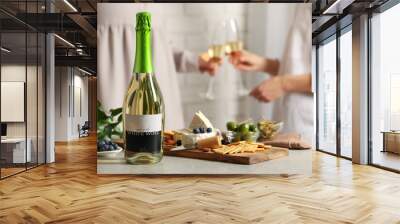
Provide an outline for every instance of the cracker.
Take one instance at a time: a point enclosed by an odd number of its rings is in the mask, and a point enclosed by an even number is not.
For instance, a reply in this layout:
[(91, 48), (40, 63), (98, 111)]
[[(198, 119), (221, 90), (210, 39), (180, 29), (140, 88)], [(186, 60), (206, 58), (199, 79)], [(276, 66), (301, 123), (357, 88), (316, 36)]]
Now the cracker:
[(273, 147), (269, 145), (265, 145), (261, 143), (248, 142), (244, 141), (240, 141), (238, 142), (232, 143), (228, 145), (224, 145), (218, 148), (214, 149), (210, 151), (224, 155), (228, 154), (229, 155), (240, 153), (253, 153), (267, 150), (272, 148)]

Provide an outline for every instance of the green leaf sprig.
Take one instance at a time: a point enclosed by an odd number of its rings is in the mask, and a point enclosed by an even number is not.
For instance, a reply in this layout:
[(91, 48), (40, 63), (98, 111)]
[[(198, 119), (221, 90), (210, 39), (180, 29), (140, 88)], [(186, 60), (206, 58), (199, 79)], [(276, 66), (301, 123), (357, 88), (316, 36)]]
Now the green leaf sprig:
[(122, 107), (118, 108), (111, 109), (108, 113), (104, 111), (104, 109), (101, 104), (101, 102), (97, 101), (97, 136), (98, 140), (108, 140), (110, 141), (114, 139), (118, 139), (122, 138), (123, 134), (122, 119), (123, 119), (122, 114)]

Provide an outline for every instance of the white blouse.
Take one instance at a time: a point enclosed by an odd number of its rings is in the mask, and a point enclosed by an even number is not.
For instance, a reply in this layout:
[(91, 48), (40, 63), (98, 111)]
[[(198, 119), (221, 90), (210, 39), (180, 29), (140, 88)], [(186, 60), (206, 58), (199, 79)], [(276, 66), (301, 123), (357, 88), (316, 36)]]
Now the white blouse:
[[(98, 59), (97, 84), (98, 88), (97, 95), (105, 110), (122, 106), (125, 93), (131, 78), (133, 69), (135, 50), (135, 29), (136, 13), (143, 10), (143, 3), (141, 7), (136, 4), (98, 3), (97, 48), (97, 61)], [(158, 13), (151, 10), (145, 10), (152, 13), (152, 53), (155, 76), (162, 92), (165, 106), (165, 129), (179, 129), (184, 127), (182, 103), (177, 74), (177, 72), (191, 72), (198, 69), (198, 58), (190, 52), (180, 50), (173, 48), (163, 34), (162, 26), (156, 15)]]

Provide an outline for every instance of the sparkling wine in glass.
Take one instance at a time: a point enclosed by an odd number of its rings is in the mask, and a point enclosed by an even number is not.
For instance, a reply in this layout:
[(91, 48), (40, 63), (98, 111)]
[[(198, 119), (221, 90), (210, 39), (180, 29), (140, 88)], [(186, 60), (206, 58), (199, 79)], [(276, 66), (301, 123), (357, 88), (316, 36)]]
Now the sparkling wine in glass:
[[(226, 31), (226, 39), (225, 50), (226, 54), (239, 53), (243, 50), (243, 42), (240, 38), (239, 35), (237, 19), (231, 18), (226, 21), (226, 27), (225, 25)], [(245, 87), (241, 74), (239, 74), (238, 95), (241, 96), (246, 96), (249, 94), (249, 90)], [(235, 73), (237, 72), (236, 70)]]
[[(215, 26), (214, 31), (212, 34), (211, 38), (210, 45), (207, 52), (208, 54), (208, 60), (210, 60), (214, 61), (218, 63), (222, 60), (225, 53), (225, 35), (224, 31), (226, 26), (225, 22), (221, 22)], [(214, 89), (215, 77), (213, 76), (209, 78), (209, 79), (206, 92), (201, 94), (200, 94), (202, 98), (209, 100), (214, 100), (215, 98)]]

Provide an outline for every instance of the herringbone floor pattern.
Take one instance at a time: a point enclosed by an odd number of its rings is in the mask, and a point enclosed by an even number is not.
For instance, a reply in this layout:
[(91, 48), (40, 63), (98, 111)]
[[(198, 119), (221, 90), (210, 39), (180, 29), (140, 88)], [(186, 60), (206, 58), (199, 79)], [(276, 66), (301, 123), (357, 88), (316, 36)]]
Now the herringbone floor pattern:
[(400, 175), (371, 167), (354, 165), (350, 162), (317, 152), (314, 153), (313, 166), (314, 172), (311, 177), (295, 176), (286, 177), (282, 176), (100, 176), (96, 174), (96, 153), (95, 138), (91, 137), (80, 141), (57, 145), (56, 163), (40, 167), (10, 178), (0, 181), (0, 223), (144, 223), (317, 223), (400, 223)]

